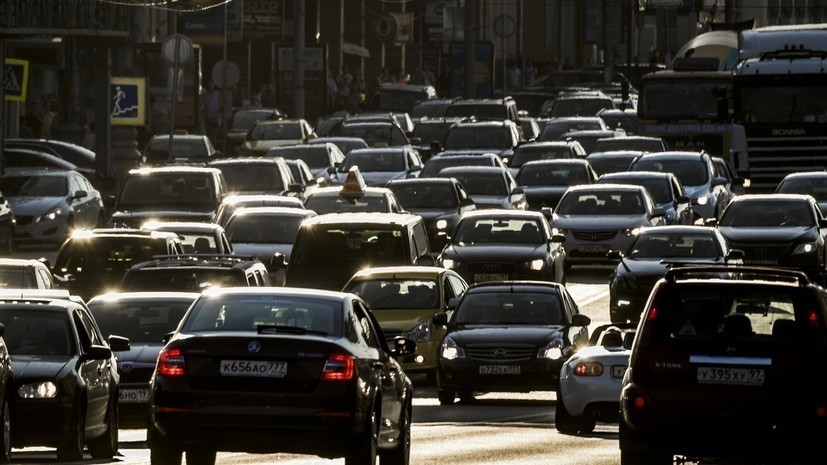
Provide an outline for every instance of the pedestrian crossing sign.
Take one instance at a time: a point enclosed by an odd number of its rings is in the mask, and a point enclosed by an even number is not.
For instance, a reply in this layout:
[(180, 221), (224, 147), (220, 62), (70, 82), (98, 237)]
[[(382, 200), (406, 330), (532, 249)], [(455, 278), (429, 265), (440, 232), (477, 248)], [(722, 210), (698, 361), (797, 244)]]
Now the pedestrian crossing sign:
[(26, 100), (28, 78), (29, 62), (25, 60), (6, 58), (2, 79), (3, 85), (3, 93), (5, 100), (21, 102)]
[(141, 126), (145, 125), (145, 113), (146, 105), (145, 101), (146, 89), (146, 79), (144, 78), (110, 77), (109, 107), (110, 111), (110, 124), (124, 126)]

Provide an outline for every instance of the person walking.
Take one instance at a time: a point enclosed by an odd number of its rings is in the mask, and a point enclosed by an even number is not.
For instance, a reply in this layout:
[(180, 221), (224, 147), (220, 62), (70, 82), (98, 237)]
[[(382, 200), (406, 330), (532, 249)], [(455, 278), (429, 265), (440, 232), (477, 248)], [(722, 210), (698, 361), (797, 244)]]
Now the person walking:
[(220, 106), (220, 97), (215, 85), (212, 81), (208, 81), (206, 86), (202, 92), (201, 97), (201, 104), (203, 119), (203, 132), (212, 140), (217, 140), (217, 131), (220, 126), (221, 119)]
[(534, 83), (537, 79), (538, 71), (532, 61), (528, 61), (525, 68), (524, 75), (524, 81), (526, 85), (530, 85)]
[(338, 92), (338, 100), (337, 105), (344, 110), (348, 110), (351, 91), (351, 86), (353, 82), (353, 76), (350, 72), (348, 66), (344, 65), (342, 69), (342, 73), (337, 77), (336, 83)]

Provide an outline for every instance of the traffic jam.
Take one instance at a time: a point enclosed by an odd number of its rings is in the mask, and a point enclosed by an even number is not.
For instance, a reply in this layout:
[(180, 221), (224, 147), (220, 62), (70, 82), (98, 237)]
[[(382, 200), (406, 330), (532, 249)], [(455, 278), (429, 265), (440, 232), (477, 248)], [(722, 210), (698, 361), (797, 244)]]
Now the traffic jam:
[[(555, 70), (499, 98), (439, 98), (431, 85), (381, 84), (357, 111), (333, 113), (312, 123), (264, 106), (236, 109), (228, 146), (199, 133), (154, 136), (142, 150), (140, 165), (128, 171), (111, 200), (82, 169), (87, 150), (65, 166), (7, 162), (0, 185), (0, 301), (0, 463), (74, 462), (212, 465), (231, 462), (226, 453), (301, 456), (342, 459), (348, 465), (429, 463), (416, 439), (423, 415), (469, 409), (499, 392), (543, 396), (546, 421), (526, 428), (580, 440), (608, 437), (614, 464), (733, 463), (821, 464), (827, 423), (827, 195), (823, 129), (827, 116), (827, 29), (822, 25), (756, 28), (740, 32), (737, 62), (725, 72), (709, 57), (676, 58), (673, 67), (630, 81), (619, 72), (608, 82), (603, 70)], [(16, 157), (74, 150), (52, 140), (19, 138), (4, 145)], [(126, 431), (142, 430), (143, 463), (124, 455)], [(584, 302), (580, 289), (591, 284), (607, 291), (598, 309)], [(533, 114), (520, 106), (529, 99), (541, 100)], [(555, 85), (557, 77), (575, 78), (574, 84)], [(472, 463), (523, 463), (488, 459)]]

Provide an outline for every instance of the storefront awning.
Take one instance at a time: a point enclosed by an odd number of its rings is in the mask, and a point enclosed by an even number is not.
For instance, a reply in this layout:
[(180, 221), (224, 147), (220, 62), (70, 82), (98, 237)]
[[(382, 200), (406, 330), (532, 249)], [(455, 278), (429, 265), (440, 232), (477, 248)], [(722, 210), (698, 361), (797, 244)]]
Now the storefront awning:
[(346, 54), (355, 55), (364, 58), (370, 58), (370, 54), (369, 50), (363, 47), (354, 44), (348, 43), (344, 43), (343, 46), (342, 52)]

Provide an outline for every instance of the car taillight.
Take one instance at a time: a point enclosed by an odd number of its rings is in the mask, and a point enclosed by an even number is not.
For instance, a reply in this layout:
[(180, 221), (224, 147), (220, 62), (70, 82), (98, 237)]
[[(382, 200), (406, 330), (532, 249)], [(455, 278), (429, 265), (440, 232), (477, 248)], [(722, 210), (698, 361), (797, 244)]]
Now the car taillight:
[(807, 319), (809, 326), (816, 328), (820, 327), (819, 326), (819, 319), (818, 314), (816, 310), (809, 310), (808, 312)]
[(355, 357), (348, 354), (336, 353), (338, 354), (331, 354), (326, 361), (322, 371), (321, 379), (331, 381), (343, 381), (352, 380), (355, 375)]
[(169, 376), (182, 376), (186, 375), (186, 366), (184, 357), (182, 351), (178, 349), (170, 349), (172, 350), (162, 351), (158, 359), (157, 366), (157, 370), (158, 375)]
[(649, 311), (647, 315), (647, 320), (648, 322), (652, 322), (656, 320), (659, 316), (659, 312), (657, 307), (652, 307)]
[(604, 369), (602, 364), (597, 362), (583, 362), (576, 364), (573, 370), (573, 374), (580, 376), (589, 376), (594, 377), (602, 375)]

